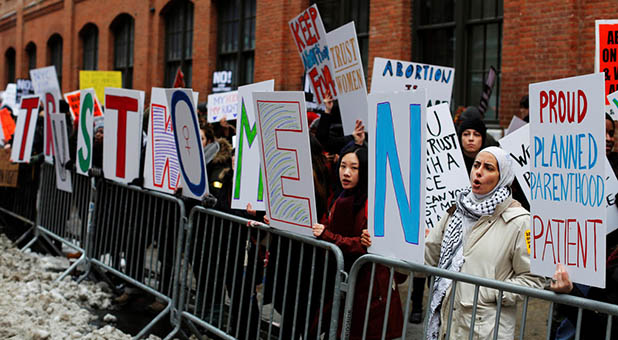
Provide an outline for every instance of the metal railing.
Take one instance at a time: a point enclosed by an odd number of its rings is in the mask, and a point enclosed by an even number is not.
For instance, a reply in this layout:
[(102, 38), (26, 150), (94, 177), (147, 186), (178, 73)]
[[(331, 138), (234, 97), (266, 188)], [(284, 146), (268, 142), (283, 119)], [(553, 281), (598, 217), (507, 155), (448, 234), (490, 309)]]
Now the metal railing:
[(17, 187), (0, 187), (0, 212), (18, 220), (30, 226), (25, 232), (22, 232), (16, 243), (21, 241), (34, 231), (36, 216), (36, 209), (37, 195), (39, 187), (39, 181), (40, 169), (39, 165), (19, 164)]

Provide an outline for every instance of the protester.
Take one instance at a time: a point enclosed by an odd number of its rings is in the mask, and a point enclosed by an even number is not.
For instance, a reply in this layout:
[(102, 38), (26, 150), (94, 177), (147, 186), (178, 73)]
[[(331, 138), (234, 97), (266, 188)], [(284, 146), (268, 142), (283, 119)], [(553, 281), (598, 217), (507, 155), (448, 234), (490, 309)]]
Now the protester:
[[(490, 147), (482, 150), (476, 157), (470, 176), (470, 186), (460, 193), (455, 205), (448, 210), (448, 214), (441, 219), (438, 226), (430, 231), (425, 244), (425, 264), (449, 270), (541, 289), (543, 279), (530, 273), (530, 257), (528, 253), (524, 234), (529, 225), (530, 217), (528, 212), (512, 199), (509, 187), (514, 177), (510, 156), (498, 147)], [(437, 276), (430, 294), (431, 300), (428, 339), (442, 339), (445, 333), (450, 312), (447, 303), (451, 297), (452, 280)], [(468, 338), (475, 293), (473, 284), (459, 283), (455, 292), (451, 336), (458, 339)], [(499, 294), (497, 290), (481, 287), (479, 293), (474, 334), (475, 339), (490, 339), (493, 335), (496, 311)], [(505, 291), (502, 296), (502, 307), (498, 339), (513, 339), (516, 320), (516, 303), (522, 296)]]
[(467, 173), (470, 173), (475, 158), (481, 149), (486, 138), (486, 127), (483, 121), (477, 118), (472, 118), (461, 121), (458, 131), (458, 135), (460, 140), (462, 152), (467, 171)]
[(529, 97), (526, 93), (521, 99), (519, 105), (519, 115), (518, 113), (519, 118), (520, 118), (526, 122), (529, 122)]
[(606, 155), (608, 159), (614, 173), (618, 176), (618, 153), (613, 151), (614, 146), (615, 142), (615, 122), (610, 115), (606, 113), (605, 116), (606, 141)]

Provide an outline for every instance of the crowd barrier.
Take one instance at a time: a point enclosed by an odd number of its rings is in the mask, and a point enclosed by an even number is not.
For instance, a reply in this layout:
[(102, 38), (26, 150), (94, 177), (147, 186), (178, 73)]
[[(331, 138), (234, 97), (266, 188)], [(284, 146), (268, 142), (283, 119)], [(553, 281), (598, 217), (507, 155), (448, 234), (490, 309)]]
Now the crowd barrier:
[(0, 212), (24, 223), (30, 227), (25, 232), (21, 232), (21, 236), (16, 243), (18, 243), (34, 231), (37, 205), (36, 205), (39, 186), (40, 167), (27, 164), (19, 164), (17, 187), (0, 187)]

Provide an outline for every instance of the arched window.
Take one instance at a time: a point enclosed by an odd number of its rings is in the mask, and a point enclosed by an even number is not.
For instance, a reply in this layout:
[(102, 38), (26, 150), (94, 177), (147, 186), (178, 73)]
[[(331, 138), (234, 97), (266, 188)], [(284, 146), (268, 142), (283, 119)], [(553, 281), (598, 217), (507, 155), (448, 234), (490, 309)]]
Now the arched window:
[(256, 0), (227, 0), (219, 3), (218, 13), (219, 27), (218, 50), (218, 57), (217, 70), (232, 70), (233, 86), (237, 86), (253, 82), (254, 65), (255, 31)]
[(36, 45), (32, 42), (31, 42), (27, 44), (25, 49), (27, 61), (26, 59), (26, 62), (28, 74), (31, 69), (35, 69), (36, 67), (36, 54), (37, 50)]
[(93, 24), (87, 24), (80, 32), (80, 36), (82, 44), (83, 49), (82, 70), (96, 70), (98, 67), (98, 28)]
[(162, 12), (164, 16), (165, 22), (165, 86), (172, 87), (178, 69), (180, 66), (184, 74), (185, 87), (191, 87), (192, 79), (192, 55), (193, 33), (193, 4), (188, 1), (171, 1)]
[(114, 38), (114, 69), (122, 72), (122, 84), (123, 88), (132, 88), (133, 74), (133, 59), (134, 37), (134, 20), (129, 14), (121, 14), (113, 21), (110, 27)]
[(6, 67), (7, 83), (14, 83), (15, 81), (15, 76), (16, 54), (15, 49), (11, 47), (5, 52), (5, 63)]
[(48, 60), (47, 64), (55, 66), (59, 84), (62, 88), (62, 77), (63, 45), (63, 41), (62, 37), (58, 34), (53, 34), (49, 39), (47, 43), (48, 55)]

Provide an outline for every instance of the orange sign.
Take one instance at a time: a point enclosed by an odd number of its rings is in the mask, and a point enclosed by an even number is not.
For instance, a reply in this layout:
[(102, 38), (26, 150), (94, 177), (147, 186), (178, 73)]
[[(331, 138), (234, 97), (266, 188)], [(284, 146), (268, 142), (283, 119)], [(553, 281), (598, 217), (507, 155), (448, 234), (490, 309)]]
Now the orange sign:
[(603, 72), (605, 75), (605, 105), (609, 105), (609, 102), (606, 96), (618, 90), (618, 20), (596, 20), (596, 31), (595, 72)]
[[(63, 94), (65, 99), (69, 105), (71, 113), (73, 117), (74, 121), (79, 119), (80, 97), (80, 90), (71, 92)], [(95, 108), (94, 117), (101, 116), (103, 115), (101, 110), (99, 102), (95, 94)]]
[(5, 139), (6, 141), (10, 140), (15, 131), (16, 127), (15, 121), (13, 119), (9, 110), (5, 108), (1, 110), (0, 111), (0, 123), (2, 127), (2, 131)]

